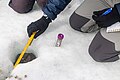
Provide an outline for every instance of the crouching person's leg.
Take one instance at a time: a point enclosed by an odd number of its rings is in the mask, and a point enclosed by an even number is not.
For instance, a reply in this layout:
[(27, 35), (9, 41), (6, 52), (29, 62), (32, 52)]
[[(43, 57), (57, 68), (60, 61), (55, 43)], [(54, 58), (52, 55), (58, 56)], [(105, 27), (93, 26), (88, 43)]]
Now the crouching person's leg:
[(89, 47), (89, 53), (92, 58), (96, 61), (101, 62), (111, 62), (115, 61), (119, 59), (119, 55), (118, 57), (119, 53), (119, 52), (115, 50), (115, 44), (109, 40), (105, 38), (102, 36), (100, 31), (99, 31), (94, 38)]
[(26, 13), (32, 10), (33, 6), (35, 2), (35, 0), (10, 0), (9, 5), (12, 9), (19, 13)]
[(71, 16), (69, 22), (70, 20), (70, 24), (73, 29), (83, 32), (91, 32), (96, 30), (100, 28), (97, 26), (95, 26), (95, 23), (92, 18), (93, 11), (98, 10), (100, 10), (104, 8), (109, 7), (107, 5), (102, 3), (101, 0), (85, 0), (74, 12)]
[(42, 8), (47, 4), (48, 0), (36, 0), (38, 5)]

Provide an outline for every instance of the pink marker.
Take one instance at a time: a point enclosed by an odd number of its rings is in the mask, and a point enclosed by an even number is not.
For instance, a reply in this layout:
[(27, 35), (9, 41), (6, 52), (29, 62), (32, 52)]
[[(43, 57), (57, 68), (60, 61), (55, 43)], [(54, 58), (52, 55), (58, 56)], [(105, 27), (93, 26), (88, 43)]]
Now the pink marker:
[(56, 45), (54, 46), (59, 47), (60, 47), (63, 39), (64, 37), (64, 35), (62, 34), (58, 34), (57, 39)]

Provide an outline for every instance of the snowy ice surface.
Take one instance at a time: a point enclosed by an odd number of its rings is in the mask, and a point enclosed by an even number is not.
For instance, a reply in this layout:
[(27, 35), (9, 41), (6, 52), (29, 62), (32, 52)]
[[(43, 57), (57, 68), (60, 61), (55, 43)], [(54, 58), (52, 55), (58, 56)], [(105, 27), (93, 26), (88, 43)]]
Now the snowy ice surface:
[[(21, 53), (22, 50), (27, 42), (28, 38), (26, 28), (27, 30), (27, 27), (31, 22), (36, 20), (40, 18), (41, 17), (43, 13), (37, 5), (35, 5), (33, 10), (29, 13), (25, 14), (20, 14), (12, 10), (8, 5), (9, 0), (0, 0), (0, 46), (1, 44), (0, 53), (0, 80), (2, 80), (9, 75), (12, 75), (11, 78), (7, 78), (6, 80), (58, 80), (119, 80), (120, 78), (120, 62), (119, 60), (115, 62), (111, 63), (103, 63), (95, 62), (90, 56), (88, 52), (88, 48), (91, 41), (96, 33), (84, 34), (86, 33), (81, 33), (72, 29), (69, 24), (69, 18), (70, 16), (77, 7), (83, 1), (81, 0), (73, 0), (67, 7), (49, 27), (39, 38), (35, 39), (32, 44), (27, 51), (28, 52), (33, 52), (38, 58), (28, 63), (18, 65), (13, 71), (13, 63), (17, 54)], [(55, 47), (56, 40), (59, 33), (63, 33), (65, 36), (61, 47)], [(25, 75), (27, 75), (26, 79)]]

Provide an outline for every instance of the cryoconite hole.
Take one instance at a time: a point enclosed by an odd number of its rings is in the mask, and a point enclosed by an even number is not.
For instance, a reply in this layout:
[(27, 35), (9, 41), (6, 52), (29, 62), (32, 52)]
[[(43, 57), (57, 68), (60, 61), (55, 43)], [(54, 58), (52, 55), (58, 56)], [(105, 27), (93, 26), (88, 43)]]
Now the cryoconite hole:
[[(37, 58), (36, 57), (33, 53), (25, 53), (20, 62), (21, 63), (26, 63), (31, 61)], [(14, 65), (18, 59), (20, 55), (21, 54), (18, 54), (15, 59)]]

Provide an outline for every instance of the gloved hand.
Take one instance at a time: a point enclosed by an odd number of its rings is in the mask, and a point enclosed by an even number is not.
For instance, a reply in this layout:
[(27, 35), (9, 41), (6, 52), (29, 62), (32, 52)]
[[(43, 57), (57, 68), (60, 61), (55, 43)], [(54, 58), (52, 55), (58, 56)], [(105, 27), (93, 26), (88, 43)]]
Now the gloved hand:
[(33, 32), (37, 32), (34, 37), (35, 38), (36, 38), (46, 30), (49, 25), (49, 24), (51, 21), (51, 19), (44, 16), (42, 17), (40, 17), (42, 18), (36, 21), (31, 23), (27, 28), (28, 36), (30, 37), (31, 36)]
[(92, 19), (93, 17), (93, 21), (94, 19), (97, 25), (98, 23), (98, 26), (104, 28), (108, 27), (117, 22), (120, 20), (119, 16), (120, 18), (120, 16), (118, 12), (116, 7), (113, 7), (111, 12), (105, 15), (101, 15), (107, 10), (108, 10), (108, 8), (98, 11), (94, 11), (93, 14)]

